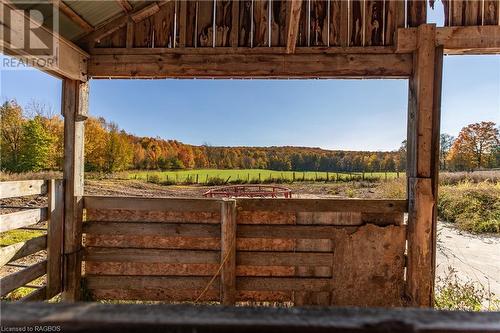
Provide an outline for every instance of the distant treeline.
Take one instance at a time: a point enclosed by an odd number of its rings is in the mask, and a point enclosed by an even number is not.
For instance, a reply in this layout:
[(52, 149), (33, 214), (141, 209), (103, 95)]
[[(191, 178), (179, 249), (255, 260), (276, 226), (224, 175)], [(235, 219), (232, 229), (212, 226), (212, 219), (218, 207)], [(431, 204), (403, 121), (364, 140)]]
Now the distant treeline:
[[(388, 152), (350, 151), (335, 151), (303, 147), (216, 147), (208, 145), (196, 146), (185, 144), (175, 140), (165, 140), (160, 138), (140, 137), (128, 133), (102, 118), (89, 117), (85, 124), (85, 171), (112, 172), (132, 169), (153, 170), (170, 170), (208, 168), (227, 169), (267, 169), (283, 171), (326, 171), (353, 172), (402, 171), (406, 169), (406, 144), (404, 140), (399, 150)], [(2, 170), (18, 172), (62, 169), (63, 155), (63, 119), (58, 116), (48, 116), (46, 108), (35, 103), (23, 110), (14, 100), (3, 104), (1, 108), (2, 123), (1, 128), (2, 141), (1, 146)], [(454, 164), (448, 162), (450, 147), (442, 153), (444, 164), (448, 168)], [(483, 167), (486, 160), (491, 164), (499, 163), (489, 150), (487, 160), (483, 155)], [(455, 153), (466, 169), (472, 165), (463, 163), (467, 155)]]

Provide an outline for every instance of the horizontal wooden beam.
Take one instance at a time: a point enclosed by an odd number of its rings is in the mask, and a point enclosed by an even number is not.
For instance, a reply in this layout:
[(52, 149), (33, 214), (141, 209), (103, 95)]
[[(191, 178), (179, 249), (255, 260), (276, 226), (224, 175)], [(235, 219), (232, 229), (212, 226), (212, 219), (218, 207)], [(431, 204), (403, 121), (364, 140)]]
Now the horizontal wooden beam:
[(0, 232), (3, 232), (20, 228), (32, 225), (46, 220), (48, 215), (47, 214), (47, 208), (32, 208), (34, 209), (21, 210), (21, 211), (0, 215)]
[[(442, 27), (436, 28), (436, 46), (443, 46), (445, 54), (465, 54), (469, 55), (478, 54), (500, 54), (500, 26), (468, 26), (466, 27)], [(401, 53), (406, 53), (415, 51), (417, 47), (417, 28), (401, 28), (397, 30), (396, 45), (396, 52)]]
[(47, 299), (47, 287), (45, 286), (41, 286), (43, 287), (38, 288), (29, 294), (23, 297), (18, 301), (20, 302), (27, 302), (42, 301), (46, 299)]
[(60, 0), (51, 0), (52, 4), (56, 7), (74, 23), (84, 30), (87, 34), (88, 33), (94, 30), (94, 27), (90, 24), (70, 7)]
[(154, 49), (150, 49), (150, 53), (141, 55), (98, 55), (92, 56), (89, 65), (89, 75), (94, 78), (357, 78), (363, 77), (370, 78), (406, 78), (412, 73), (412, 56), (404, 54), (349, 54), (253, 54), (249, 55), (237, 54), (198, 55), (194, 54), (164, 54)]
[(132, 11), (133, 9), (132, 5), (130, 4), (128, 0), (115, 0), (125, 13), (128, 13)]
[(131, 209), (140, 211), (144, 210), (149, 211), (161, 211), (184, 212), (219, 212), (222, 201), (218, 199), (202, 198), (197, 199), (185, 198), (148, 198), (126, 197), (86, 196), (84, 198), (84, 208), (91, 209), (120, 209), (131, 210)]
[(20, 197), (21, 196), (38, 195), (42, 195), (46, 194), (48, 189), (46, 180), (25, 180), (23, 181), (10, 181), (0, 182), (0, 199)]
[(44, 261), (34, 264), (22, 270), (12, 274), (6, 276), (0, 279), (0, 295), (3, 296), (16, 289), (23, 286), (31, 281), (32, 281), (45, 274), (47, 261), (45, 259)]
[(135, 23), (137, 23), (156, 13), (160, 10), (160, 7), (157, 2), (153, 2), (145, 7), (130, 15), (130, 16)]
[[(429, 309), (400, 308), (396, 309), (376, 308), (336, 308), (320, 309), (312, 307), (289, 308), (285, 307), (236, 307), (202, 306), (191, 304), (137, 304), (81, 303), (72, 304), (58, 303), (43, 303), (21, 304), (13, 302), (4, 302), (2, 306), (2, 324), (6, 327), (24, 327), (41, 325), (61, 327), (61, 331), (101, 331), (104, 326), (107, 332), (114, 333), (120, 332), (171, 331), (182, 333), (223, 331), (228, 332), (253, 332), (264, 331), (270, 333), (295, 332), (343, 332), (348, 331), (360, 333), (391, 332), (397, 333), (410, 332), (453, 332), (457, 333), (484, 332), (495, 332), (500, 330), (500, 312), (441, 311)], [(160, 290), (153, 290), (150, 294), (158, 295)], [(142, 289), (141, 293), (148, 292)]]
[[(25, 40), (20, 37), (25, 35), (25, 27), (38, 24), (29, 17), (25, 15), (19, 18), (25, 21), (21, 24), (12, 25), (10, 20), (6, 20), (7, 14), (0, 16), (0, 24), (3, 28), (3, 32), (0, 37), (0, 48), (4, 54), (17, 58), (19, 61), (12, 64), (12, 67), (17, 66), (22, 62), (23, 66), (28, 65), (39, 69), (50, 74), (60, 78), (68, 78), (82, 81), (86, 81), (87, 60), (90, 56), (78, 47), (58, 34), (44, 27), (40, 27), (37, 32), (37, 37), (46, 43), (50, 40), (54, 47), (43, 55), (34, 55), (31, 51), (24, 48), (15, 47), (14, 44), (21, 40)], [(0, 12), (6, 13), (16, 9), (15, 7), (6, 1), (0, 1), (1, 8)], [(3, 66), (8, 68), (10, 66)]]
[(47, 245), (47, 235), (41, 235), (43, 236), (36, 237), (29, 240), (17, 243), (7, 246), (0, 248), (0, 267), (1, 267), (10, 262), (14, 261), (32, 254), (42, 250), (46, 249)]

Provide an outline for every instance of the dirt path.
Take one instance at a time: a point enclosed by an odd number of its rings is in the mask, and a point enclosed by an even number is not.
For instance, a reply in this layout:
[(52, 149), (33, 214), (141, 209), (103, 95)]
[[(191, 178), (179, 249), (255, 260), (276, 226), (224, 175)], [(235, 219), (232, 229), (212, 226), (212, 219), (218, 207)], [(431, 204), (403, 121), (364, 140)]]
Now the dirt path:
[(486, 291), (490, 291), (495, 294), (497, 298), (500, 297), (500, 237), (493, 235), (475, 235), (458, 230), (448, 223), (439, 222), (438, 226), (437, 257), (437, 264), (436, 273), (438, 277), (445, 277), (449, 267), (455, 268), (458, 277), (464, 281), (471, 280), (479, 283), (483, 285)]

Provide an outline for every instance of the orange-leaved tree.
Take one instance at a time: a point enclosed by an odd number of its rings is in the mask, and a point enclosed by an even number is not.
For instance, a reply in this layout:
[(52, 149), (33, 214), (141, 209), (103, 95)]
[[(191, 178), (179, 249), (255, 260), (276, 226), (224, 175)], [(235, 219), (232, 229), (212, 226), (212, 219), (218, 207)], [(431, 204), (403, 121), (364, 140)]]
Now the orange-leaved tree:
[(489, 122), (483, 121), (483, 122), (471, 124), (463, 128), (460, 132), (451, 149), (448, 157), (450, 162), (454, 167), (455, 169), (470, 170), (477, 168), (482, 168), (489, 167), (490, 165), (492, 154), (500, 143), (500, 136), (499, 131), (494, 122)]

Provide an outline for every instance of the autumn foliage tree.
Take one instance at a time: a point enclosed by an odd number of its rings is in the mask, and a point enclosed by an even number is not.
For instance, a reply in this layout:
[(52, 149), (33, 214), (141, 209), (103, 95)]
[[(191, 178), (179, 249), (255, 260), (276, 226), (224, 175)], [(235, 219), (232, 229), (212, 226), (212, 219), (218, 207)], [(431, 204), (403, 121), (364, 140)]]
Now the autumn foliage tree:
[(481, 122), (468, 125), (461, 130), (457, 138), (452, 145), (448, 158), (450, 163), (454, 169), (461, 170), (470, 170), (491, 167), (495, 167), (495, 154), (500, 144), (500, 138), (499, 131), (494, 122)]

